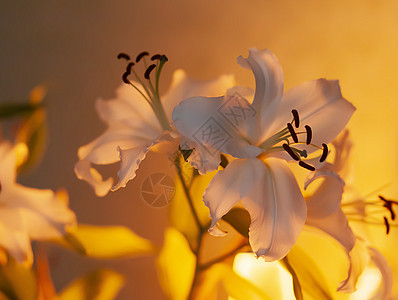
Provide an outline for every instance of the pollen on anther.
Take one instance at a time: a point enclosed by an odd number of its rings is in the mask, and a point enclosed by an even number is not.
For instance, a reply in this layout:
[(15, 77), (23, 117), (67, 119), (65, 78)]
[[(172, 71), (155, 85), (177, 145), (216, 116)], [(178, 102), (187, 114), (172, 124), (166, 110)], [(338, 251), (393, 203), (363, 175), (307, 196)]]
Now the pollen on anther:
[(300, 161), (299, 164), (300, 166), (306, 169), (311, 171), (315, 171), (315, 168), (312, 166), (302, 161)]
[(295, 124), (295, 127), (298, 128), (300, 124), (299, 114), (298, 113), (296, 109), (293, 109), (292, 112)]
[(298, 138), (294, 130), (292, 125), (289, 123), (287, 123), (287, 126), (290, 133), (295, 143), (298, 143)]
[(128, 54), (124, 53), (119, 53), (117, 57), (119, 59), (124, 59), (128, 61), (130, 60), (130, 56)]
[(308, 146), (311, 142), (312, 138), (312, 130), (310, 126), (306, 125), (305, 126), (307, 138), (306, 139), (306, 143)]
[(129, 84), (130, 84), (130, 80), (129, 82), (128, 77), (130, 74), (130, 73), (126, 71), (122, 76), (122, 79), (124, 83)]
[(148, 56), (149, 54), (148, 52), (144, 51), (137, 55), (136, 59), (136, 63), (138, 63), (144, 56)]
[(144, 77), (147, 79), (149, 79), (150, 74), (152, 71), (156, 66), (157, 65), (153, 64), (149, 66), (145, 72)]
[(392, 221), (393, 220), (394, 221), (396, 217), (396, 215), (393, 209), (393, 205), (392, 205), (393, 203), (389, 200), (388, 200), (382, 196), (381, 195), (377, 196), (384, 202), (383, 207), (387, 209), (390, 213)]
[(300, 159), (289, 146), (289, 145), (285, 143), (285, 144), (282, 145), (284, 149), (294, 160), (299, 161)]
[(390, 225), (386, 217), (382, 217), (384, 218), (384, 222), (386, 227), (386, 234), (388, 235), (390, 231)]
[(324, 162), (326, 160), (328, 153), (328, 149), (327, 145), (323, 143), (322, 145), (323, 147), (323, 151), (322, 155), (320, 159), (320, 162)]
[(126, 69), (126, 73), (130, 74), (131, 72), (132, 67), (135, 65), (133, 62), (131, 62), (127, 65)]
[(156, 54), (152, 56), (151, 59), (152, 61), (156, 60), (160, 60), (162, 56), (160, 54)]

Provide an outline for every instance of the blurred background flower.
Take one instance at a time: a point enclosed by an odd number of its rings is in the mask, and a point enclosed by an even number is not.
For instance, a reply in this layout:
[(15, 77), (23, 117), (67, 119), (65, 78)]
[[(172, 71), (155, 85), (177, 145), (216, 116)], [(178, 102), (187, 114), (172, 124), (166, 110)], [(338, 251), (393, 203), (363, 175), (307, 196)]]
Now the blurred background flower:
[[(124, 225), (134, 229), (136, 233), (161, 245), (167, 221), (167, 209), (153, 209), (140, 198), (140, 186), (147, 175), (157, 171), (171, 172), (169, 161), (161, 160), (156, 153), (149, 153), (151, 158), (137, 174), (136, 180), (128, 184), (127, 188), (98, 199), (90, 187), (76, 178), (73, 171), (78, 147), (87, 143), (104, 131), (105, 127), (96, 114), (94, 107), (97, 98), (115, 98), (115, 88), (120, 85), (124, 64), (116, 59), (118, 52), (138, 53), (145, 50), (155, 53), (164, 53), (170, 58), (160, 86), (162, 95), (171, 82), (173, 70), (181, 67), (193, 78), (209, 80), (226, 73), (234, 73), (240, 85), (253, 86), (251, 72), (241, 72), (235, 60), (238, 55), (246, 55), (250, 47), (267, 48), (276, 53), (283, 67), (286, 89), (308, 80), (321, 77), (340, 80), (343, 96), (356, 105), (357, 111), (349, 125), (353, 141), (353, 181), (356, 189), (365, 195), (384, 186), (383, 193), (391, 198), (398, 198), (397, 177), (397, 112), (398, 29), (396, 15), (398, 5), (397, 1), (336, 1), (330, 2), (285, 0), (276, 2), (256, 0), (246, 4), (239, 1), (211, 1), (189, 2), (180, 0), (171, 2), (157, 0), (141, 1), (60, 1), (40, 0), (32, 2), (17, 1), (4, 3), (0, 12), (1, 56), (0, 103), (16, 99), (21, 101), (38, 82), (45, 82), (47, 87), (48, 146), (41, 164), (19, 178), (22, 184), (37, 188), (51, 188), (66, 187), (70, 196), (70, 207), (75, 211), (79, 221), (85, 223), (109, 225)], [(56, 288), (64, 287), (66, 283), (99, 266), (110, 267), (126, 276), (126, 283), (119, 295), (119, 299), (127, 299), (134, 294), (137, 299), (163, 299), (155, 268), (155, 259), (150, 257), (112, 262), (87, 260), (62, 250), (49, 249), (50, 264)], [(398, 263), (395, 252), (398, 241), (398, 233), (394, 227), (386, 238), (384, 226), (377, 226), (370, 230), (381, 251), (388, 259), (395, 275), (398, 276)], [(116, 174), (118, 165), (101, 169), (105, 178)], [(393, 296), (398, 298), (398, 285), (393, 288)]]

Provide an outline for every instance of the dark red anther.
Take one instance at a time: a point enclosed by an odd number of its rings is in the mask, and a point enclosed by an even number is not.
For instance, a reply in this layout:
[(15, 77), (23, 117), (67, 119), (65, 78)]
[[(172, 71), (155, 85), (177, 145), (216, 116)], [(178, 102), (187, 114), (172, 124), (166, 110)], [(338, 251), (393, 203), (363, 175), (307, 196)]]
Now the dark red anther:
[(150, 74), (152, 71), (156, 66), (157, 65), (153, 64), (149, 66), (145, 72), (144, 77), (147, 79), (149, 79)]
[(295, 127), (298, 128), (300, 124), (299, 114), (298, 114), (297, 110), (293, 109), (292, 112), (295, 124)]
[(130, 60), (130, 56), (128, 54), (124, 53), (119, 53), (117, 57), (119, 59), (124, 59), (128, 61)]
[(294, 130), (292, 125), (289, 123), (287, 123), (287, 126), (290, 133), (295, 143), (298, 143), (298, 138)]
[(135, 65), (133, 62), (131, 62), (127, 65), (126, 69), (126, 73), (130, 74), (131, 72), (132, 67)]
[(307, 138), (306, 139), (306, 143), (308, 146), (311, 142), (312, 138), (312, 130), (310, 126), (306, 125), (305, 126)]
[(302, 161), (300, 161), (299, 164), (300, 166), (311, 171), (315, 171), (315, 168), (312, 166)]
[(322, 145), (323, 147), (323, 151), (322, 155), (320, 159), (320, 162), (324, 162), (326, 160), (328, 153), (328, 149), (327, 145), (323, 143)]
[(152, 61), (156, 60), (160, 60), (162, 56), (163, 55), (157, 54), (156, 54), (152, 56), (151, 59)]
[(136, 60), (137, 64), (144, 56), (148, 56), (149, 54), (148, 52), (144, 51), (145, 52), (141, 52), (141, 53), (137, 55)]
[(282, 145), (284, 149), (294, 160), (298, 161), (300, 160), (296, 153), (294, 153), (294, 151), (290, 148), (288, 144), (287, 145), (286, 143)]
[(386, 217), (384, 217), (384, 221), (386, 228), (386, 234), (388, 235), (390, 231), (390, 225)]
[(396, 217), (396, 215), (393, 209), (393, 202), (389, 200), (388, 200), (382, 196), (380, 194), (379, 197), (384, 203), (383, 206), (384, 207), (390, 212), (391, 218), (394, 221)]
[(122, 76), (122, 79), (124, 83), (129, 84), (130, 84), (130, 80), (129, 82), (128, 77), (130, 74), (129, 72), (125, 72)]

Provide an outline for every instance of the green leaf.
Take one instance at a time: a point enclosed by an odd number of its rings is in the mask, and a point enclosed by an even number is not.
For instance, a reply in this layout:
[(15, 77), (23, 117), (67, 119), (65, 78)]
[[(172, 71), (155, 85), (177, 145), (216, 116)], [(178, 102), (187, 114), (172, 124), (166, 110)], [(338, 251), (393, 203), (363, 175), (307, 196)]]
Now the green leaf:
[(99, 270), (92, 272), (82, 278), (78, 279), (73, 282), (59, 294), (59, 300), (85, 300), (89, 299), (102, 300), (111, 300), (115, 298), (120, 290), (124, 283), (124, 279), (122, 275), (113, 271), (109, 270)]
[(194, 276), (196, 261), (195, 255), (193, 254), (185, 237), (177, 230), (171, 227), (166, 230), (164, 245), (158, 257), (156, 262), (160, 284), (168, 298), (175, 300), (184, 300), (188, 297)]
[(224, 215), (222, 219), (228, 223), (238, 232), (243, 236), (247, 238), (248, 238), (249, 229), (250, 223), (251, 222), (249, 213), (244, 209), (240, 208), (233, 208), (225, 215)]
[(155, 252), (155, 248), (151, 242), (135, 234), (134, 232), (127, 228), (122, 226), (101, 226), (83, 225), (79, 224), (76, 228), (71, 229), (63, 239), (53, 240), (57, 243), (77, 252), (82, 255), (86, 255), (94, 258), (107, 259), (131, 257), (152, 254)]
[(43, 106), (43, 104), (41, 103), (6, 103), (1, 105), (0, 106), (0, 119), (5, 119), (14, 117), (18, 117), (22, 116), (25, 117), (31, 114), (35, 111)]
[(295, 281), (298, 281), (301, 288), (304, 293), (308, 295), (313, 299), (334, 299), (328, 287), (326, 280), (323, 275), (321, 271), (315, 263), (307, 253), (303, 249), (296, 245), (295, 245), (289, 253), (288, 253), (286, 262), (288, 262), (287, 270), (292, 274), (294, 287), (296, 292), (297, 282), (295, 286)]
[(11, 258), (9, 258), (7, 265), (1, 266), (0, 269), (0, 292), (9, 299), (37, 300), (38, 291), (36, 278), (34, 273), (31, 269), (27, 267), (22, 264), (18, 264), (16, 261)]

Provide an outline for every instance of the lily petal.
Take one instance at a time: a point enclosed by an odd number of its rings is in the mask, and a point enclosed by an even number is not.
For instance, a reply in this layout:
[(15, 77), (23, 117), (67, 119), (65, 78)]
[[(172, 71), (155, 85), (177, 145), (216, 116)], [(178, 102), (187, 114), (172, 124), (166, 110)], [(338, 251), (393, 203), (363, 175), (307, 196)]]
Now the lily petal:
[(282, 97), (284, 85), (283, 84), (283, 73), (277, 58), (273, 53), (266, 49), (260, 50), (256, 48), (249, 49), (249, 56), (245, 60), (241, 55), (238, 59), (238, 63), (245, 68), (250, 68), (253, 72), (256, 84), (255, 96), (252, 104), (258, 115), (258, 122), (257, 127), (261, 133), (268, 128), (274, 119)]
[(342, 245), (348, 254), (354, 246), (356, 238), (348, 223), (347, 217), (346, 217), (341, 208), (341, 201), (345, 183), (338, 175), (325, 167), (320, 170), (310, 173), (310, 176), (305, 185), (306, 187), (317, 178), (324, 178), (324, 180), (312, 195), (307, 198), (307, 212), (308, 212), (306, 224), (317, 228), (323, 231), (332, 237)]
[(113, 192), (121, 187), (125, 187), (128, 181), (132, 179), (136, 176), (136, 172), (141, 162), (145, 157), (148, 151), (149, 151), (147, 147), (138, 147), (122, 150), (119, 146), (118, 150), (120, 154), (121, 167), (118, 172), (119, 181), (112, 189)]
[(103, 180), (101, 174), (95, 169), (91, 167), (91, 163), (86, 160), (79, 160), (75, 165), (74, 170), (76, 175), (78, 179), (83, 180), (90, 184), (94, 188), (96, 196), (102, 197), (106, 195), (110, 190), (113, 184), (113, 178), (108, 178), (107, 180)]
[(241, 199), (251, 218), (249, 240), (253, 250), (258, 256), (262, 256), (267, 262), (279, 259), (286, 255), (295, 242), (304, 224), (306, 216), (306, 205), (296, 181), (286, 163), (278, 159), (270, 158), (264, 162), (255, 158), (249, 159), (238, 159), (229, 163), (227, 167), (216, 174), (206, 190), (203, 198), (206, 206), (209, 207), (212, 220), (211, 228)]
[(56, 193), (48, 189), (44, 190), (24, 187), (24, 186), (17, 184), (10, 188), (4, 196), (7, 209), (11, 208), (20, 209), (21, 217), (26, 225), (26, 231), (31, 239), (39, 240), (59, 237), (65, 234), (65, 227), (76, 225), (76, 218), (74, 213), (68, 208), (66, 203), (62, 199), (58, 198)]
[[(276, 114), (278, 117), (263, 137), (264, 140), (271, 134), (285, 127), (287, 122), (290, 122), (292, 118), (291, 112), (294, 108), (298, 111), (300, 118), (300, 127), (296, 130), (305, 132), (304, 126), (309, 125), (312, 129), (313, 134), (312, 143), (319, 146), (323, 143), (327, 144), (333, 140), (344, 128), (350, 119), (356, 108), (352, 104), (342, 97), (338, 80), (319, 79), (312, 81), (306, 82), (289, 90), (283, 95), (280, 108)], [(312, 152), (318, 149), (307, 148)]]
[(206, 81), (190, 79), (182, 69), (178, 69), (173, 74), (172, 82), (169, 91), (162, 97), (162, 101), (167, 117), (171, 120), (173, 110), (182, 100), (198, 96), (216, 97), (224, 95), (228, 89), (234, 85), (235, 81), (233, 75), (223, 75), (213, 80)]

